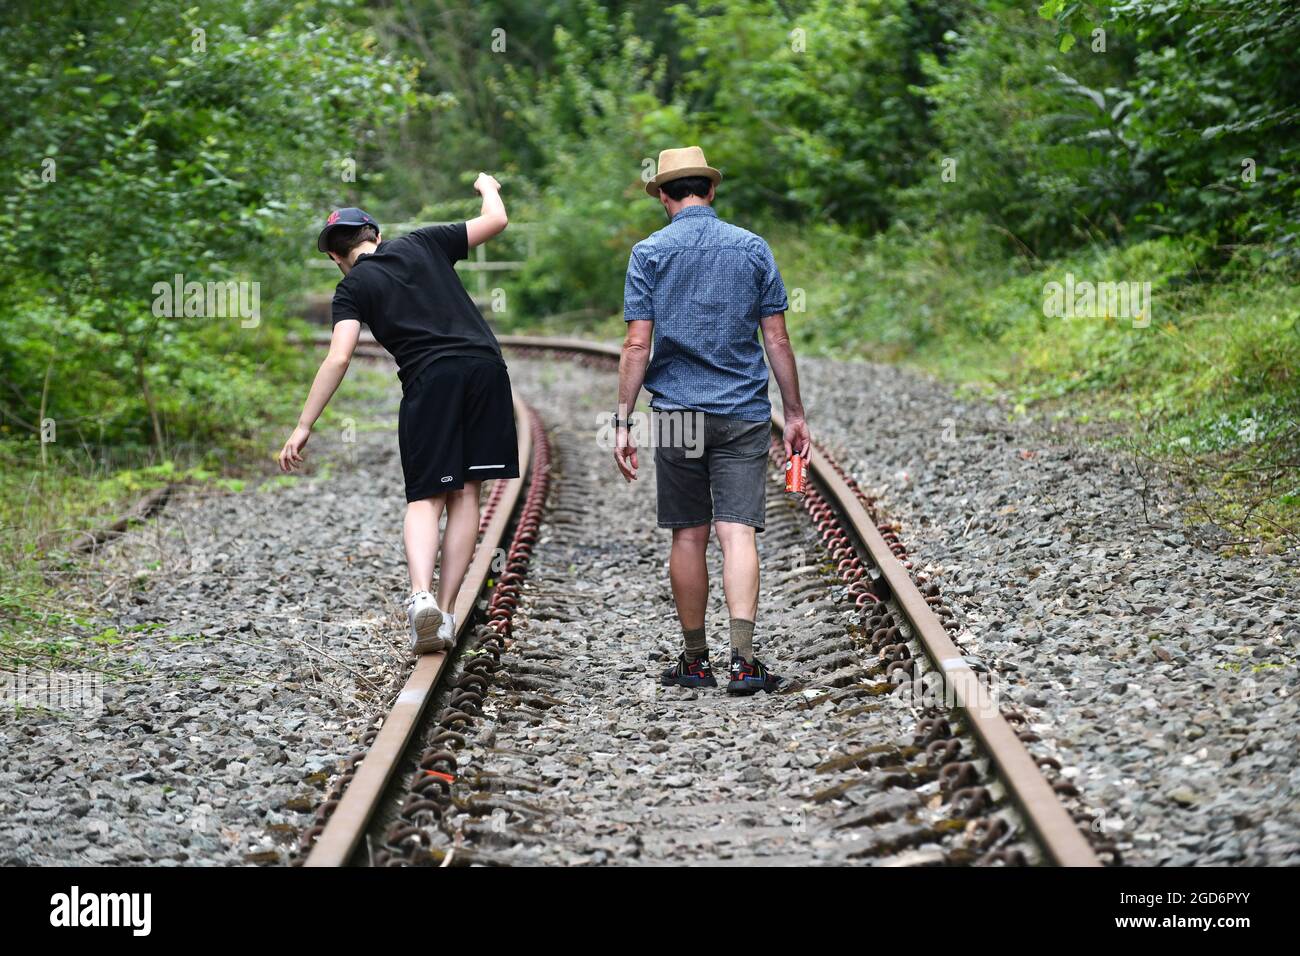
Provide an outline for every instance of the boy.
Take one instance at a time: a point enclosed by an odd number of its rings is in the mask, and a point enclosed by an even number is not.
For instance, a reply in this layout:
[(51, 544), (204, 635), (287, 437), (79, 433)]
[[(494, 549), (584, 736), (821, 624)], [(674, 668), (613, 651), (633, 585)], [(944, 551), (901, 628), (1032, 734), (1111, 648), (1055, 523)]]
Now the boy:
[[(412, 593), (406, 602), (412, 651), (418, 655), (452, 648), (455, 642), (454, 602), (476, 545), (479, 521), (479, 493), (482, 480), (519, 477), (511, 386), (498, 341), (454, 272), (454, 263), (509, 225), (496, 179), (481, 172), (473, 186), (482, 196), (481, 215), (466, 222), (422, 228), (397, 239), (383, 242), (376, 220), (358, 208), (344, 208), (331, 213), (317, 240), (317, 249), (328, 254), (343, 273), (332, 302), (333, 331), (329, 353), (316, 375), (297, 425), (278, 456), (281, 469), (289, 473), (300, 465), (312, 428), (345, 375), (364, 321), (396, 362), (403, 391), (397, 427), (407, 503), (404, 537)], [(439, 520), (447, 512), (437, 596), (430, 593), (439, 540)]]

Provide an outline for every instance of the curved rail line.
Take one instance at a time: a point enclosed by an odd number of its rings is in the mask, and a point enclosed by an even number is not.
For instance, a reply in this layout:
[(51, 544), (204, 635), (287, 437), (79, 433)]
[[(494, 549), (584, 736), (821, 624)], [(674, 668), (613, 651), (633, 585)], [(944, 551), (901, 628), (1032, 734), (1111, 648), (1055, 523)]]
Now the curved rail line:
[[(902, 546), (889, 526), (879, 526), (867, 511), (867, 498), (844, 472), (819, 449), (813, 448), (809, 464), (813, 487), (804, 504), (833, 553), (859, 608), (893, 597), (969, 729), (981, 744), (1051, 863), (1066, 866), (1100, 866), (1099, 860), (1075, 817), (1066, 810), (1049, 782), (1009, 721), (1022, 719), (1012, 713), (1005, 716), (951, 638), (934, 607), (939, 603), (937, 588), (930, 584), (924, 594), (909, 572)], [(338, 866), (348, 863), (444, 669), (447, 655), (440, 653), (421, 658), (348, 787), (319, 834), (305, 865)], [(486, 583), (492, 554), (500, 543), (526, 479), (522, 476), (494, 489), (491, 521), (486, 520), (482, 540), (456, 605), (459, 632), (468, 626), (473, 608)], [(620, 359), (619, 348), (582, 339), (500, 335), (503, 348), (557, 354), (604, 363)], [(521, 475), (527, 477), (531, 448), (528, 408), (515, 396)], [(387, 357), (377, 346), (362, 344), (357, 353), (364, 356)], [(889, 666), (912, 672), (912, 663), (903, 652)], [(773, 435), (779, 437), (785, 427), (782, 415), (773, 412)]]

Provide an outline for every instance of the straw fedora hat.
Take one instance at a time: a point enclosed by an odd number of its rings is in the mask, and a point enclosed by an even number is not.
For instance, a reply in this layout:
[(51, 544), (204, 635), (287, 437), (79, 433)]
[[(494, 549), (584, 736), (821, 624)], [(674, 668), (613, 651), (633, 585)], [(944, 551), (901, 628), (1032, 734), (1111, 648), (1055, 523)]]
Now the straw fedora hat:
[(658, 197), (660, 186), (671, 181), (687, 177), (708, 177), (715, 186), (722, 180), (721, 172), (709, 166), (701, 148), (696, 145), (683, 148), (667, 149), (660, 152), (657, 167), (657, 175), (646, 183), (646, 192), (653, 197)]

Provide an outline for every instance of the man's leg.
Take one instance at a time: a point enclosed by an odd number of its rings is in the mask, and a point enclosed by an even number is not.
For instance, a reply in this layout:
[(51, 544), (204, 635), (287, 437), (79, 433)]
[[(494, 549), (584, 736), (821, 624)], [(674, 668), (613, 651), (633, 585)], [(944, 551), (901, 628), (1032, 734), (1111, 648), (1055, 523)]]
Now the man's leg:
[(439, 522), (446, 499), (446, 494), (408, 502), (404, 522), (404, 540), (412, 593), (431, 590), (435, 561), (439, 540)]
[(707, 643), (705, 635), (705, 618), (709, 586), (706, 553), (709, 536), (709, 525), (704, 525), (673, 529), (670, 556), (670, 580), (679, 620), (683, 631), (687, 660), (697, 660), (707, 657)]
[(468, 481), (463, 488), (446, 494), (448, 519), (442, 548), (437, 599), (440, 608), (449, 613), (453, 611), (458, 593), (474, 553), (480, 521), (479, 506), (481, 481)]
[(683, 635), (684, 651), (661, 678), (662, 685), (694, 688), (717, 687), (710, 666), (705, 627), (709, 582), (705, 556), (710, 534), (711, 508), (708, 471), (702, 455), (687, 455), (689, 450), (681, 440), (670, 440), (674, 413), (656, 411), (653, 418), (657, 521), (660, 528), (671, 528), (672, 538), (669, 566), (671, 587)]
[(770, 434), (768, 423), (728, 420), (717, 426), (718, 435), (708, 451), (716, 530), (723, 552), (724, 589), (730, 617), (732, 658), (727, 693), (746, 694), (777, 689), (783, 681), (769, 672), (754, 654), (753, 638), (759, 586), (759, 566), (755, 534), (764, 527), (766, 488)]
[(747, 661), (753, 660), (752, 638), (757, 607), (759, 584), (759, 565), (754, 527), (722, 520), (716, 522), (716, 531), (723, 553), (723, 583), (731, 624), (731, 649)]

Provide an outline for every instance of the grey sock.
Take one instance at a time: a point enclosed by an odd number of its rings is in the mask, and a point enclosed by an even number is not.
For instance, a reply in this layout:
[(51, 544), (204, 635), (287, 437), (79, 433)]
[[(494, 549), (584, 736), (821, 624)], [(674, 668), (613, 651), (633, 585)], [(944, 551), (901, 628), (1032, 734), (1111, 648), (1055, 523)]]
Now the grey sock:
[(731, 646), (733, 653), (737, 654), (748, 662), (752, 662), (754, 655), (752, 644), (755, 622), (743, 619), (731, 618), (730, 625)]
[(706, 631), (704, 627), (692, 629), (683, 629), (685, 644), (685, 655), (688, 661), (694, 661), (707, 658), (708, 652), (706, 637)]

